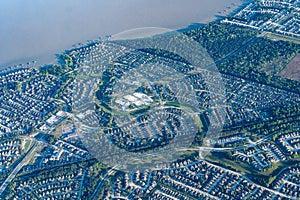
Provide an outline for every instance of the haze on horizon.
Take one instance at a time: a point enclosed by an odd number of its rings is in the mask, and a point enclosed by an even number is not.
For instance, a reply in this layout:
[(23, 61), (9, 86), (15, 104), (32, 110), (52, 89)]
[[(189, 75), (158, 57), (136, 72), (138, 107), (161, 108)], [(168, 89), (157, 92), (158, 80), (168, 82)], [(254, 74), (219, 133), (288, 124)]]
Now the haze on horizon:
[(72, 48), (72, 45), (92, 39), (96, 39), (102, 36), (113, 34), (130, 29), (144, 27), (160, 27), (174, 29), (185, 27), (192, 23), (197, 23), (206, 22), (213, 19), (218, 12), (222, 11), (233, 4), (238, 5), (242, 4), (240, 0), (166, 0), (105, 0), (87, 0), (83, 2), (79, 0), (16, 0), (2, 1), (0, 3), (0, 67), (29, 61), (33, 59), (37, 59), (39, 65), (50, 60), (54, 60), (54, 54), (60, 53), (66, 49)]

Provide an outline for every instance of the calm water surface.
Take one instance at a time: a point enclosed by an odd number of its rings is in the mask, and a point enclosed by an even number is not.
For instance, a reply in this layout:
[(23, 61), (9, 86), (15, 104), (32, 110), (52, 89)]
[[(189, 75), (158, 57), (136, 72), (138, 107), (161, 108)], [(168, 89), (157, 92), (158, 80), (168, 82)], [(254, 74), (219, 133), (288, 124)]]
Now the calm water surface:
[(39, 64), (44, 64), (55, 60), (54, 55), (72, 47), (72, 45), (80, 42), (84, 42), (90, 39), (96, 39), (102, 36), (113, 34), (129, 29), (141, 27), (159, 27), (175, 29), (181, 28), (193, 23), (213, 21), (215, 14), (225, 14), (224, 10), (229, 11), (236, 8), (241, 4), (241, 0), (83, 0), (0, 0), (0, 67), (22, 63), (25, 63), (32, 60), (37, 60)]

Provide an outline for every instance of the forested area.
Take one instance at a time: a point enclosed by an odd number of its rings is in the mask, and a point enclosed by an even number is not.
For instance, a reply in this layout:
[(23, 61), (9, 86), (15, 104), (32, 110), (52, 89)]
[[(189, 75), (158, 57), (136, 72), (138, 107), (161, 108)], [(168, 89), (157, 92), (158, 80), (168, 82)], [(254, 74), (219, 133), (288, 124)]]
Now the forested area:
[(201, 44), (203, 48), (205, 48), (212, 58), (216, 61), (225, 57), (231, 53), (235, 51), (248, 42), (255, 38), (258, 33), (258, 31), (235, 26), (229, 26), (225, 24), (217, 23), (211, 23), (197, 29), (189, 30), (188, 32), (184, 33)]
[(293, 92), (300, 93), (300, 83), (296, 81), (288, 79), (268, 73), (261, 67), (275, 62), (285, 66), (276, 66), (279, 67), (285, 67), (291, 59), (297, 55), (300, 51), (300, 45), (285, 41), (272, 40), (258, 36), (259, 32), (248, 28), (244, 28), (236, 26), (230, 26), (218, 23), (211, 23), (200, 28), (188, 31), (186, 34), (200, 43), (207, 51), (214, 60), (218, 68), (221, 73), (227, 74), (268, 85), (287, 90)]

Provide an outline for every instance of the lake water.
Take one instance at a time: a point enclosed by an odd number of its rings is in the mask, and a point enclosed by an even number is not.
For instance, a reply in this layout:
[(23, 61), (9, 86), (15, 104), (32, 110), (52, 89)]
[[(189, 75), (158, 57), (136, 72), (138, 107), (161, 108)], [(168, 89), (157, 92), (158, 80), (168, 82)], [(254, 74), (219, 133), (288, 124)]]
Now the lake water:
[(214, 15), (224, 15), (241, 5), (241, 0), (83, 0), (0, 0), (0, 67), (24, 63), (33, 60), (37, 60), (39, 65), (49, 63), (55, 60), (54, 55), (72, 47), (72, 45), (81, 42), (85, 42), (90, 39), (96, 39), (102, 36), (113, 34), (130, 29), (144, 27), (160, 27), (174, 29), (182, 28), (187, 26), (192, 23), (203, 23), (214, 20)]

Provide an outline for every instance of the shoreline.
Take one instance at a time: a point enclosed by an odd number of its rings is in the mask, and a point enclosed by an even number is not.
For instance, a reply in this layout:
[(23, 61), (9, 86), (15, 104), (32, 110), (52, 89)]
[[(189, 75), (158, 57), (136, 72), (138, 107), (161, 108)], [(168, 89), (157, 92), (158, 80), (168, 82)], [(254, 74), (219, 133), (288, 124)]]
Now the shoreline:
[[(7, 68), (25, 64), (34, 61), (36, 62), (35, 67), (54, 64), (57, 64), (58, 60), (57, 59), (57, 55), (63, 54), (64, 52), (69, 51), (75, 48), (82, 47), (87, 45), (91, 42), (89, 41), (94, 41), (99, 40), (99, 36), (97, 37), (96, 35), (97, 39), (82, 39), (85, 41), (80, 41), (73, 44), (68, 47), (62, 48), (58, 50), (54, 54), (51, 52), (48, 53), (46, 52), (42, 54), (37, 56), (27, 57), (22, 58), (9, 61), (8, 62), (0, 63), (0, 70), (3, 70)], [(234, 2), (229, 5), (221, 11), (215, 14), (211, 17), (207, 17), (206, 19), (202, 19), (201, 22), (193, 22), (187, 25), (179, 26), (180, 25), (176, 25), (172, 26), (175, 28), (171, 28), (169, 29), (174, 29), (175, 31), (182, 32), (191, 30), (199, 28), (207, 24), (221, 21), (223, 19), (236, 13), (240, 10), (244, 8), (244, 6), (254, 0), (242, 0), (238, 3)], [(101, 36), (102, 39), (106, 36)]]

